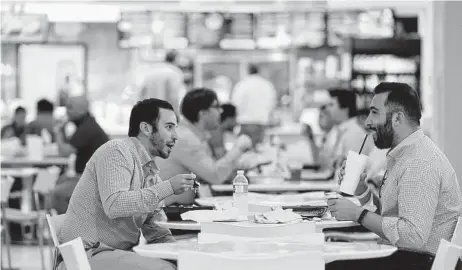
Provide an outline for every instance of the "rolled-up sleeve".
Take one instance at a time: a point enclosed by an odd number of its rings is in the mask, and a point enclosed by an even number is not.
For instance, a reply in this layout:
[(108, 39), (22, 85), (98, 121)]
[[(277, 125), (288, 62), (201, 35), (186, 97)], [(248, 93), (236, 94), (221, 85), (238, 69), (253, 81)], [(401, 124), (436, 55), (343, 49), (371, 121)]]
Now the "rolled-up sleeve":
[(393, 245), (410, 248), (420, 248), (424, 246), (428, 240), (432, 227), (434, 221), (440, 187), (441, 178), (437, 170), (426, 161), (418, 160), (414, 160), (407, 168), (398, 182), (398, 217), (384, 217), (382, 220), (382, 229), (385, 236)]
[(154, 211), (159, 208), (159, 203), (167, 197), (173, 194), (173, 189), (169, 181), (164, 181), (156, 185), (147, 188), (136, 190), (130, 190), (130, 186), (134, 167), (133, 160), (130, 156), (129, 151), (115, 144), (113, 148), (99, 156), (95, 163), (98, 188), (105, 213), (110, 218), (115, 218), (133, 216), (146, 214)]

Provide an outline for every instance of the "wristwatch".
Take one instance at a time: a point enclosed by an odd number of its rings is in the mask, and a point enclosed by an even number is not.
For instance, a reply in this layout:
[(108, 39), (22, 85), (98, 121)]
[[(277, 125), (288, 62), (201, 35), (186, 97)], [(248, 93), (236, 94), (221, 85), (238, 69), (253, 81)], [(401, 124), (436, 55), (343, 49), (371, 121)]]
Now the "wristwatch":
[(359, 219), (358, 217), (357, 223), (362, 224), (362, 222), (365, 217), (369, 211), (370, 210), (365, 209), (364, 208), (360, 214)]

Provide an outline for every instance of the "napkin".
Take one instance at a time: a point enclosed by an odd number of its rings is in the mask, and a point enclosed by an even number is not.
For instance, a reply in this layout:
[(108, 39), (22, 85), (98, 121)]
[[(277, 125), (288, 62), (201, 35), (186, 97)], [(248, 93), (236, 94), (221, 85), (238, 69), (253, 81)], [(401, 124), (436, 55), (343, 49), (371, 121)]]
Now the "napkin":
[(182, 220), (190, 220), (198, 222), (202, 222), (225, 221), (244, 221), (248, 218), (239, 216), (238, 209), (236, 208), (232, 208), (227, 210), (201, 210), (189, 211), (182, 214), (181, 215)]
[(300, 221), (303, 219), (300, 215), (293, 212), (292, 209), (288, 209), (284, 210), (282, 208), (278, 208), (275, 210), (260, 214), (256, 214), (254, 217), (254, 222), (258, 223), (271, 224), (286, 223)]

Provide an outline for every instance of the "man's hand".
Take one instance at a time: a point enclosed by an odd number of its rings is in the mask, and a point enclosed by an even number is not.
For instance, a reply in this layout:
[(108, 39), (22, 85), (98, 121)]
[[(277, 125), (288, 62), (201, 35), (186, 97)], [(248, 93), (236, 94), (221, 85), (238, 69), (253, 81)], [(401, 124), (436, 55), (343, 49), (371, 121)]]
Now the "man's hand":
[(236, 146), (241, 152), (245, 152), (251, 148), (252, 146), (252, 142), (251, 138), (247, 135), (244, 134), (239, 136), (236, 142)]
[(336, 199), (329, 199), (328, 202), (328, 209), (331, 213), (337, 220), (355, 221), (355, 223), (358, 219), (360, 214), (361, 214), (362, 208), (358, 206), (351, 201), (347, 199), (343, 198), (340, 198)]
[[(355, 195), (358, 196), (362, 194), (366, 191), (368, 187), (366, 183), (366, 181), (367, 175), (364, 173), (362, 173), (360, 177), (360, 182), (359, 180), (358, 185), (355, 192)], [(339, 184), (341, 184), (343, 180), (345, 174), (346, 160), (344, 160), (342, 165), (339, 171), (338, 176)]]
[(169, 179), (169, 180), (174, 192), (175, 195), (181, 194), (187, 190), (193, 189), (194, 181), (196, 177), (194, 174), (179, 174)]

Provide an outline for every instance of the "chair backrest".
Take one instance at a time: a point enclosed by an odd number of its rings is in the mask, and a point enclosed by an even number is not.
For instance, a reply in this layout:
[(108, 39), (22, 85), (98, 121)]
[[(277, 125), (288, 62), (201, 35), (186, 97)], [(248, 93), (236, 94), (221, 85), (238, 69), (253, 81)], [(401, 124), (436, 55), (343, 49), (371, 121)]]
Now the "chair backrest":
[(283, 269), (300, 270), (304, 270), (308, 268), (312, 270), (325, 270), (325, 263), (321, 251), (308, 251), (289, 253), (248, 256), (239, 257), (234, 254), (221, 254), (192, 251), (183, 251), (179, 253), (178, 262), (178, 270), (213, 270), (217, 269), (224, 270), (247, 269), (254, 269), (277, 270)]
[(58, 180), (61, 169), (57, 166), (53, 166), (48, 168), (39, 170), (33, 187), (33, 191), (37, 193), (45, 195), (51, 193), (54, 189), (56, 185), (57, 180)]
[(462, 217), (459, 217), (454, 231), (453, 236), (451, 240), (451, 243), (455, 244), (462, 247)]
[(293, 236), (314, 233), (316, 233), (316, 222), (304, 222), (284, 224), (264, 224), (242, 223), (230, 223), (208, 222), (203, 222), (201, 225), (201, 232), (204, 233), (221, 234), (240, 237), (267, 238), (275, 238)]
[(431, 270), (454, 270), (460, 257), (462, 252), (462, 248), (455, 244), (449, 242), (444, 239), (442, 239), (438, 248)]
[(5, 203), (8, 202), (8, 201), (10, 194), (11, 189), (14, 183), (14, 179), (12, 177), (8, 176), (1, 176), (1, 195), (0, 199), (1, 203)]
[(52, 215), (47, 214), (46, 217), (50, 231), (55, 248), (56, 247), (58, 247), (59, 243), (59, 241), (57, 235), (60, 231), (64, 222), (66, 215), (65, 214), (50, 216)]
[(84, 247), (81, 237), (75, 239), (65, 243), (58, 246), (59, 249), (67, 269), (70, 270), (91, 270), (91, 268)]

